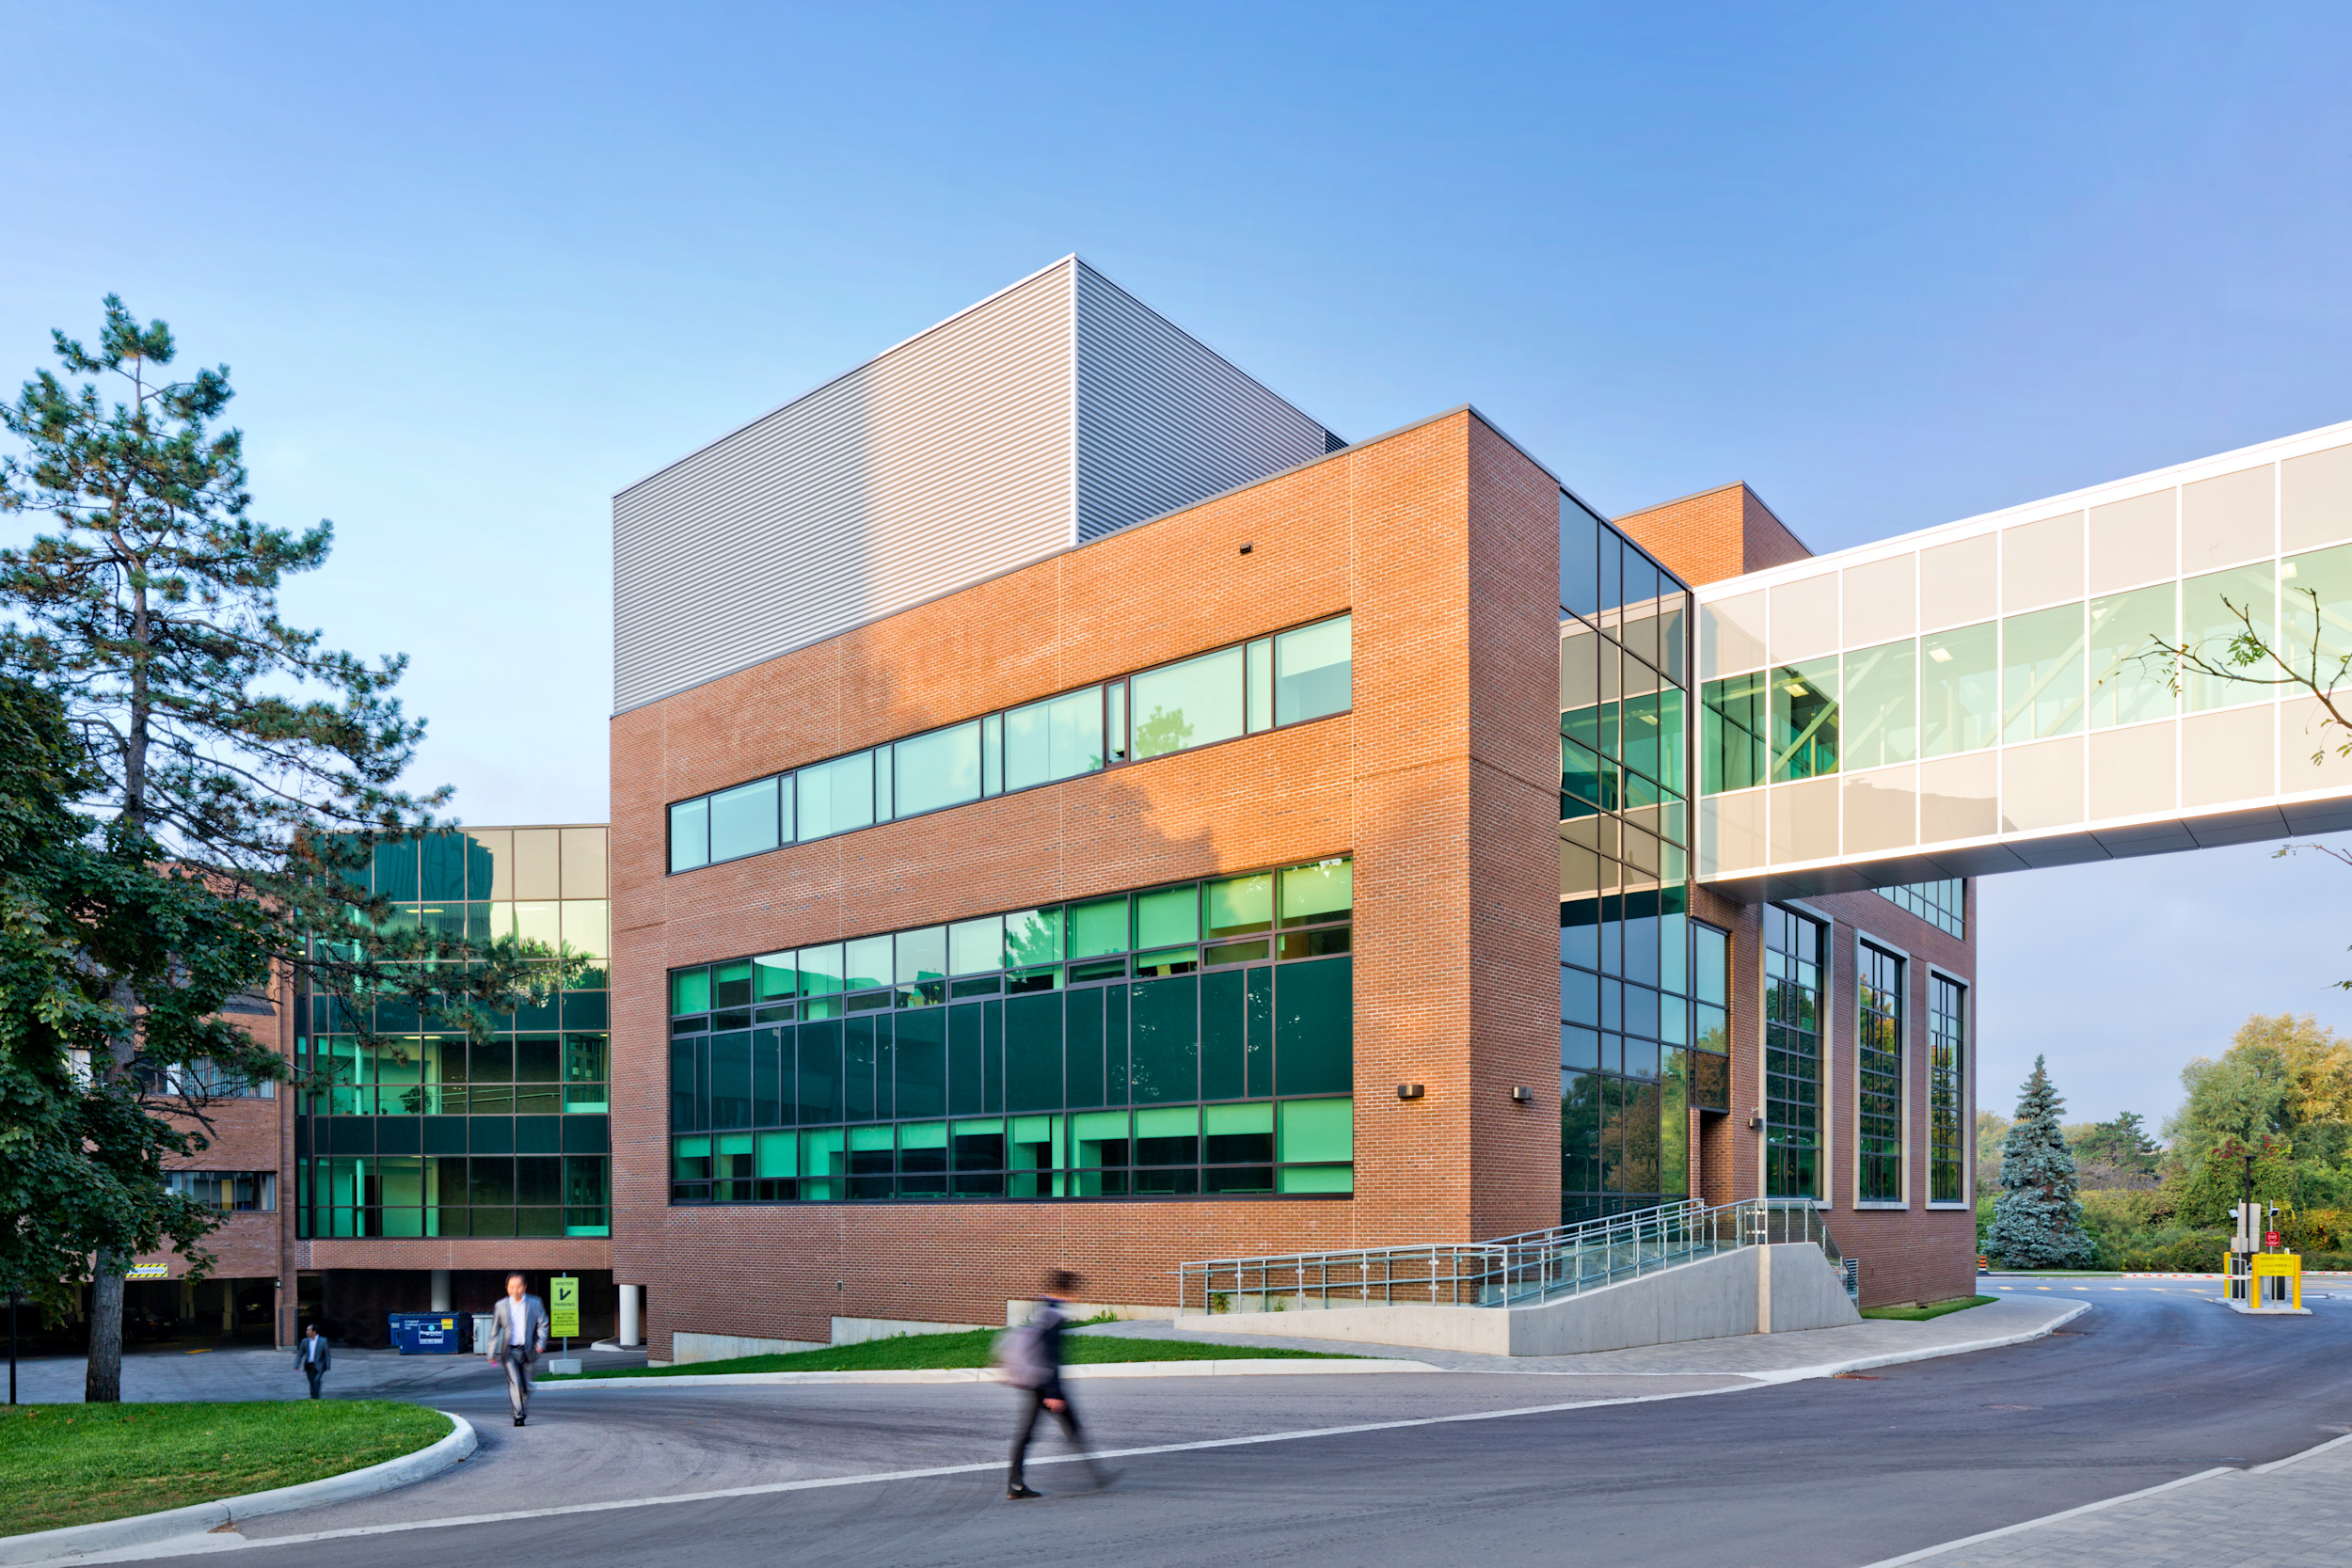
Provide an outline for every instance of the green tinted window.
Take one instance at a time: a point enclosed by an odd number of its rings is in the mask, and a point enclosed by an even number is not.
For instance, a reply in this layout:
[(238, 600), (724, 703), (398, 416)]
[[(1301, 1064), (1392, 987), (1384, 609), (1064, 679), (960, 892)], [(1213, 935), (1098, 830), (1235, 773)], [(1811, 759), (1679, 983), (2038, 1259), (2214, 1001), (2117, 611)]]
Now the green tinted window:
[(1012, 709), (1005, 714), (1005, 788), (1018, 789), (1096, 771), (1103, 767), (1103, 701), (1100, 688), (1089, 689)]
[(2090, 601), (2088, 656), (2090, 677), (2090, 721), (2092, 727), (2108, 727), (2172, 716), (2176, 706), (2173, 662), (2165, 653), (2177, 642), (2176, 585), (2169, 582)]
[(1846, 654), (1844, 661), (1844, 693), (1842, 705), (1843, 765), (1847, 770), (1864, 769), (1914, 760), (1917, 753), (1916, 643), (1909, 640)]
[(1271, 922), (1273, 876), (1263, 874), (1214, 879), (1203, 884), (1206, 934), (1215, 937), (1266, 930)]
[(794, 955), (788, 952), (760, 956), (754, 960), (754, 1002), (762, 1002), (793, 998), (799, 991)]
[(837, 994), (844, 989), (843, 951), (840, 942), (799, 949), (796, 959), (802, 993), (805, 995), (823, 996)]
[(1198, 884), (1189, 882), (1178, 886), (1141, 893), (1136, 896), (1136, 945), (1145, 949), (1196, 942), (1200, 937)]
[(1292, 723), (1347, 710), (1352, 702), (1352, 616), (1342, 617), (1282, 634), (1275, 639), (1275, 716), (1277, 724)]
[(891, 984), (894, 971), (893, 942), (891, 937), (885, 935), (854, 940), (845, 943), (845, 988), (851, 991), (880, 988)]
[(1345, 1094), (1352, 1089), (1352, 959), (1343, 958), (1284, 965), (1277, 972), (1275, 1088), (1278, 1095)]
[(1747, 788), (1766, 782), (1766, 743), (1770, 719), (1766, 672), (1757, 672), (1706, 683), (1702, 692), (1700, 746), (1703, 792), (1708, 794)]
[(1930, 757), (1956, 754), (1994, 744), (1998, 733), (1997, 623), (1989, 622), (1924, 637), (1921, 641), (1921, 755)]
[(672, 1012), (674, 1016), (697, 1014), (709, 1010), (709, 979), (707, 967), (699, 967), (672, 971)]
[(1140, 760), (1237, 736), (1245, 732), (1244, 650), (1238, 647), (1178, 663), (1131, 679), (1136, 759)]
[(981, 919), (961, 922), (947, 927), (950, 973), (961, 975), (989, 972), (1004, 966), (1005, 922), (1002, 916), (990, 916)]
[(1069, 957), (1074, 959), (1121, 953), (1128, 950), (1128, 899), (1124, 895), (1068, 906), (1069, 934)]
[(778, 781), (771, 777), (719, 793), (709, 798), (710, 859), (722, 861), (771, 850), (778, 847)]
[(707, 834), (708, 804), (707, 798), (675, 804), (670, 809), (670, 870), (675, 873), (704, 866), (709, 860)]
[(892, 749), (895, 776), (895, 815), (904, 817), (980, 799), (980, 727), (976, 721), (897, 742)]
[(2313, 675), (2322, 689), (2337, 689), (2346, 685), (2347, 665), (2352, 665), (2352, 546), (2343, 546), (2289, 558), (2281, 565), (2281, 602), (2286, 648), (2298, 672)]
[(1772, 782), (1788, 782), (1836, 773), (1839, 764), (1838, 661), (1834, 657), (1780, 667), (1771, 675)]
[(1132, 1053), (1131, 1087), (1135, 1102), (1193, 1101), (1200, 1098), (1198, 1055), (1198, 983), (1189, 976), (1138, 983), (1132, 991)]
[(2224, 673), (2218, 675), (2185, 671), (2185, 704), (2190, 713), (2269, 699), (2271, 689), (2259, 683), (2277, 674), (2277, 666), (2266, 658), (2242, 667), (2233, 652), (2234, 640), (2250, 633), (2267, 646), (2275, 643), (2274, 579), (2277, 567), (2266, 562), (2187, 578), (2182, 584), (2183, 636), (2189, 652)]
[(944, 978), (946, 972), (946, 927), (930, 927), (898, 933), (896, 937), (896, 978), (899, 984), (912, 984)]
[(2078, 733), (2084, 725), (2085, 678), (2085, 607), (2077, 602), (2009, 618), (2003, 622), (2003, 739), (2010, 744)]
[(858, 753), (800, 769), (795, 776), (799, 809), (800, 837), (807, 840), (870, 826), (874, 819), (873, 761), (871, 752)]
[(723, 1008), (746, 1006), (750, 1004), (752, 965), (749, 960), (739, 960), (712, 966), (712, 1001), (714, 1006)]
[(1280, 878), (1282, 922), (1287, 926), (1347, 915), (1352, 907), (1352, 859), (1333, 859), (1285, 869)]
[(1288, 1101), (1279, 1105), (1279, 1158), (1285, 1162), (1332, 1162), (1352, 1160), (1352, 1101), (1347, 1099)]
[(1058, 906), (1016, 912), (1005, 915), (1005, 968), (1057, 962), (1061, 958), (1062, 911)]

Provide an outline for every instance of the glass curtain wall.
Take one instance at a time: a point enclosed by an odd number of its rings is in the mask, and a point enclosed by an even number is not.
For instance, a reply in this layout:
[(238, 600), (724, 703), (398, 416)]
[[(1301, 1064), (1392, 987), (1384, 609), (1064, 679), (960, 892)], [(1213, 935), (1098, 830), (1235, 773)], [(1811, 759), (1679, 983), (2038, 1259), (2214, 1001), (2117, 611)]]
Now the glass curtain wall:
[(1954, 937), (1965, 941), (1965, 879), (1951, 879), (1877, 889), (1879, 895)]
[(671, 972), (672, 1200), (674, 1204), (1345, 1195), (1352, 1192), (1352, 861), (1343, 858), (872, 936)]
[(1930, 1085), (1930, 1201), (1936, 1203), (1966, 1202), (1963, 1131), (1965, 1042), (1964, 987), (1942, 974), (1931, 974), (1929, 987), (1931, 1073)]
[(1689, 597), (1686, 586), (1611, 526), (1563, 492), (1560, 501), (1562, 1223), (1678, 1199), (1689, 1193), (1688, 1110), (1727, 1108), (1725, 942), (1723, 933), (1690, 920)]
[(301, 1237), (609, 1236), (610, 1228), (608, 934), (607, 831), (601, 827), (451, 830), (377, 847), (371, 872), (373, 890), (394, 901), (394, 917), (482, 941), (501, 932), (567, 945), (598, 960), (575, 988), (504, 1018), (504, 1026), (483, 1042), (435, 1030), (406, 1003), (376, 1001), (363, 1022), (308, 990), (296, 997), (297, 1065), (310, 1076), (296, 1117), (297, 1226)]
[(1900, 1202), (1903, 1198), (1903, 962), (1899, 957), (1865, 942), (1858, 954), (1857, 1074), (1858, 1146), (1857, 1197), (1862, 1202)]
[(1792, 911), (1770, 905), (1762, 912), (1766, 965), (1765, 998), (1765, 1072), (1766, 1196), (1816, 1199), (1824, 1196), (1820, 1183), (1822, 989), (1825, 930), (1820, 923)]
[(682, 801), (668, 807), (669, 871), (674, 874), (1043, 784), (1343, 712), (1352, 706), (1352, 617), (1344, 614), (1303, 626)]

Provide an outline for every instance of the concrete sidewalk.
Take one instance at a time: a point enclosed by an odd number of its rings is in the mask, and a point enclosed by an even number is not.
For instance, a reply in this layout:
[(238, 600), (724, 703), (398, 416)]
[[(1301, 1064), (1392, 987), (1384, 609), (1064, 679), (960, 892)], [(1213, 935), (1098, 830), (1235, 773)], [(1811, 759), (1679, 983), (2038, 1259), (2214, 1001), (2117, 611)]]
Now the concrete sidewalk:
[(1962, 1568), (2165, 1568), (2177, 1564), (2261, 1564), (2263, 1568), (2339, 1568), (2352, 1553), (2352, 1434), (2286, 1459), (2249, 1469), (2217, 1468), (2160, 1487), (1874, 1563), (1869, 1568), (1892, 1568), (1919, 1561)]
[[(1291, 1338), (1179, 1332), (1164, 1321), (1133, 1321), (1074, 1330), (1087, 1335), (1286, 1347), (1357, 1355), (1390, 1355), (1454, 1370), (1574, 1375), (1732, 1376), (1769, 1382), (1812, 1370), (1965, 1353), (2040, 1335), (2083, 1305), (2079, 1299), (2005, 1297), (1984, 1306), (1958, 1311), (1926, 1323), (1870, 1320), (1846, 1326), (1766, 1335), (1750, 1335), (1562, 1356), (1513, 1356), (1315, 1339), (1309, 1332)], [(1311, 1331), (1313, 1312), (1293, 1314), (1301, 1330)]]
[[(307, 1386), (291, 1351), (259, 1346), (230, 1346), (202, 1350), (163, 1346), (125, 1352), (122, 1362), (122, 1398), (131, 1402), (173, 1402), (190, 1401), (278, 1401), (308, 1398)], [(336, 1347), (324, 1387), (326, 1399), (391, 1398), (431, 1402), (444, 1392), (476, 1386), (503, 1389), (503, 1374), (476, 1355), (403, 1355), (393, 1351)], [(25, 1359), (19, 1364), (19, 1399), (25, 1403), (81, 1402), (86, 1378), (86, 1359), (76, 1355)], [(644, 1365), (644, 1352), (606, 1353), (577, 1350), (573, 1354), (589, 1366), (600, 1368)]]

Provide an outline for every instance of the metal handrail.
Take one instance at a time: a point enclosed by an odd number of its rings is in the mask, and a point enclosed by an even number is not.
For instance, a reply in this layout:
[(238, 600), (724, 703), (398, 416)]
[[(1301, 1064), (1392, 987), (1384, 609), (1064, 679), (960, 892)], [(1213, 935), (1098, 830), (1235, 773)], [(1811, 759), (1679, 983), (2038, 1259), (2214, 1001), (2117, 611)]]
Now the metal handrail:
[(1178, 1267), (1180, 1309), (1190, 1311), (1262, 1311), (1406, 1302), (1484, 1307), (1530, 1305), (1580, 1293), (1746, 1245), (1797, 1242), (1819, 1243), (1834, 1267), (1842, 1261), (1815, 1204), (1802, 1200), (1750, 1200), (1710, 1207), (1684, 1200), (1598, 1220), (1472, 1243), (1435, 1243), (1189, 1261)]

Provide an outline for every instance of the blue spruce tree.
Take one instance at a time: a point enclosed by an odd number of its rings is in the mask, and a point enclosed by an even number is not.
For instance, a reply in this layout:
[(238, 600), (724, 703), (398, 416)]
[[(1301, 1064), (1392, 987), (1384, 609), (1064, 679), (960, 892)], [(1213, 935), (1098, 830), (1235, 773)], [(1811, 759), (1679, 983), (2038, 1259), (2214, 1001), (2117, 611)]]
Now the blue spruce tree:
[(2093, 1243), (2082, 1228), (2075, 1164), (2059, 1124), (2063, 1104), (2051, 1084), (2040, 1055), (2022, 1090), (2015, 1119), (2003, 1144), (2001, 1184), (1987, 1239), (1987, 1249), (2009, 1266), (2033, 1268), (2090, 1267), (2096, 1259)]

